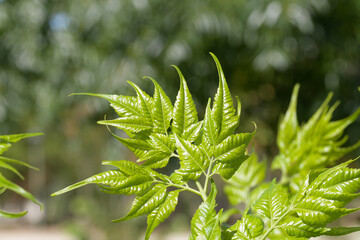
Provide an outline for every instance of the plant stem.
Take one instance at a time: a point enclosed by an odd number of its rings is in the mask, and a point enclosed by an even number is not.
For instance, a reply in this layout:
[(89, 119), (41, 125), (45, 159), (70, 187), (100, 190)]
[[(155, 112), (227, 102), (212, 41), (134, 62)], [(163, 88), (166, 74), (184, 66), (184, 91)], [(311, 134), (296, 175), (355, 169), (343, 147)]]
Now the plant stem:
[(204, 184), (204, 193), (206, 194), (209, 181), (210, 176), (211, 177), (210, 173), (212, 168), (213, 160), (214, 159), (210, 159), (210, 163), (208, 169), (207, 168), (207, 173), (204, 175), (206, 176)]
[(178, 188), (192, 192), (198, 195), (205, 201), (206, 199), (206, 194), (205, 196), (202, 192), (192, 188), (191, 187), (177, 184), (171, 183), (169, 186), (177, 187)]

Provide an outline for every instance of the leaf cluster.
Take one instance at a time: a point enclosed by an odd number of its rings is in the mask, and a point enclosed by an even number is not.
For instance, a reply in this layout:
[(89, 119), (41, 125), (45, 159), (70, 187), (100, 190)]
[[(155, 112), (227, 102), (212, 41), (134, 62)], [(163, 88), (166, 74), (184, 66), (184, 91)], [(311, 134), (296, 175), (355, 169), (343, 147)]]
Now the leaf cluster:
[[(37, 169), (24, 162), (2, 156), (4, 152), (6, 152), (12, 145), (12, 144), (17, 142), (22, 139), (35, 136), (42, 135), (39, 133), (31, 133), (29, 134), (24, 134), (2, 135), (0, 137), (0, 169), (5, 169), (13, 173), (19, 177), (19, 178), (24, 179), (23, 175), (18, 171), (17, 166), (23, 166), (37, 170)], [(8, 190), (12, 191), (25, 198), (35, 203), (41, 207), (41, 209), (43, 208), (42, 204), (38, 200), (37, 201), (33, 195), (4, 176), (0, 170), (0, 194), (1, 195)], [(24, 216), (28, 212), (26, 211), (16, 213), (0, 210), (0, 217), (12, 218), (16, 218)]]
[[(219, 86), (213, 101), (209, 99), (203, 120), (199, 120), (195, 105), (182, 72), (174, 65), (180, 79), (180, 87), (174, 105), (164, 91), (154, 79), (150, 78), (155, 88), (153, 96), (150, 96), (133, 83), (129, 82), (136, 92), (136, 96), (109, 95), (99, 94), (84, 94), (107, 99), (117, 114), (119, 118), (97, 122), (103, 125), (115, 127), (122, 130), (127, 134), (129, 138), (122, 138), (113, 134), (117, 139), (135, 154), (141, 165), (126, 160), (116, 161), (106, 161), (102, 164), (114, 166), (118, 169), (100, 173), (57, 192), (52, 195), (57, 195), (91, 183), (96, 183), (107, 193), (131, 195), (136, 195), (129, 212), (126, 216), (114, 221), (124, 221), (142, 215), (147, 215), (148, 228), (146, 234), (146, 239), (148, 239), (153, 230), (173, 212), (177, 204), (179, 192), (190, 191), (200, 196), (205, 201), (216, 196), (214, 186), (209, 196), (209, 183), (214, 175), (219, 175), (226, 179), (230, 179), (240, 166), (249, 156), (245, 151), (255, 132), (234, 134), (234, 132), (239, 123), (241, 107), (239, 98), (235, 109), (233, 101), (220, 64), (216, 57), (213, 55), (219, 74)], [(169, 175), (158, 173), (157, 169), (166, 167), (170, 160), (178, 157), (181, 166)], [(211, 221), (212, 226), (219, 225), (218, 222)]]
[[(97, 184), (104, 192), (113, 194), (136, 195), (127, 215), (114, 221), (121, 222), (143, 215), (147, 215), (147, 227), (145, 239), (150, 239), (151, 232), (175, 210), (180, 192), (189, 191), (201, 197), (203, 201), (192, 218), (190, 239), (258, 240), (271, 239), (303, 239), (323, 235), (339, 236), (360, 230), (360, 227), (346, 228), (331, 228), (326, 226), (331, 222), (357, 210), (346, 208), (346, 204), (359, 196), (360, 184), (360, 170), (347, 167), (350, 161), (328, 169), (324, 168), (358, 146), (359, 143), (347, 148), (342, 147), (346, 140), (343, 136), (344, 129), (358, 117), (360, 110), (343, 120), (331, 121), (332, 114), (338, 104), (329, 107), (330, 95), (319, 109), (305, 125), (299, 127), (296, 116), (296, 102), (299, 86), (295, 87), (289, 109), (280, 122), (278, 141), (280, 152), (273, 163), (273, 168), (281, 168), (283, 175), (281, 181), (266, 182), (266, 162), (258, 162), (257, 155), (248, 153), (247, 149), (256, 131), (249, 133), (234, 133), (240, 121), (241, 104), (238, 98), (236, 109), (218, 59), (212, 53), (219, 75), (219, 85), (214, 99), (209, 99), (203, 120), (199, 120), (196, 108), (184, 77), (180, 70), (174, 65), (180, 79), (180, 89), (173, 105), (165, 92), (154, 79), (150, 78), (155, 88), (153, 96), (150, 96), (133, 83), (129, 82), (136, 92), (136, 96), (111, 95), (87, 93), (81, 94), (99, 97), (107, 100), (118, 115), (116, 119), (98, 121), (103, 125), (110, 126), (123, 130), (129, 138), (123, 138), (111, 133), (137, 156), (137, 163), (128, 160), (106, 161), (102, 163), (116, 168), (95, 175), (65, 188), (53, 194), (55, 196), (89, 184)], [(216, 210), (217, 186), (212, 178), (219, 174), (226, 183), (225, 191), (233, 205), (244, 202), (246, 207), (244, 211), (236, 209)], [(158, 172), (176, 158), (180, 163), (180, 167), (169, 174)], [(241, 213), (242, 217), (231, 226), (225, 222), (235, 213)]]

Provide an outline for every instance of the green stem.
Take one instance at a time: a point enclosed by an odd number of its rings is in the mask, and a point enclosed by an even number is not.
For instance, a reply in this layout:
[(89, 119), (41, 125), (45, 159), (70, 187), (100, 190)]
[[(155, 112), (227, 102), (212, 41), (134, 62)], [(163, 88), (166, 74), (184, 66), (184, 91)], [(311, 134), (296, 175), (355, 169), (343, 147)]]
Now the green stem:
[(206, 199), (206, 194), (205, 196), (202, 192), (187, 186), (177, 184), (171, 183), (173, 184), (169, 184), (169, 186), (175, 187), (185, 190), (192, 192), (198, 195), (205, 201)]
[(212, 165), (213, 162), (210, 158), (210, 164), (208, 170), (207, 168), (207, 173), (204, 175), (206, 176), (204, 184), (204, 193), (206, 194), (209, 181), (209, 180), (211, 176), (210, 171), (211, 173)]
[(172, 152), (171, 157), (174, 157), (179, 158), (179, 155), (175, 153), (173, 153)]

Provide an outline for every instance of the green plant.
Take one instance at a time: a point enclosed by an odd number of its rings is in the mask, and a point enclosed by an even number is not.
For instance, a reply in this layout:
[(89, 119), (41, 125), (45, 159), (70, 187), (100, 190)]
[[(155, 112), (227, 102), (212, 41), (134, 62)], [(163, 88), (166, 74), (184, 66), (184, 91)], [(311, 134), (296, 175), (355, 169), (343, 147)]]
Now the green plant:
[[(15, 174), (22, 179), (24, 179), (23, 175), (12, 165), (18, 165), (23, 166), (37, 170), (37, 169), (24, 162), (2, 156), (2, 154), (10, 148), (12, 144), (17, 142), (22, 139), (35, 136), (42, 135), (39, 133), (32, 133), (30, 134), (25, 134), (3, 135), (0, 136), (0, 168), (6, 169)], [(33, 195), (24, 189), (13, 182), (9, 180), (0, 172), (0, 194), (3, 194), (6, 190), (10, 190), (20, 195), (25, 198), (30, 200), (38, 205), (43, 208), (42, 204), (38, 201), (37, 201)], [(0, 217), (13, 218), (21, 217), (25, 215), (27, 211), (17, 213), (13, 213), (0, 210)]]
[[(255, 155), (250, 156), (247, 148), (255, 133), (234, 133), (239, 123), (241, 106), (238, 98), (235, 109), (220, 63), (213, 54), (219, 75), (219, 86), (213, 101), (209, 99), (203, 120), (199, 121), (195, 106), (185, 80), (179, 69), (175, 67), (180, 78), (180, 88), (174, 106), (156, 81), (150, 78), (155, 86), (154, 96), (150, 97), (132, 82), (128, 83), (135, 89), (137, 97), (86, 93), (82, 94), (107, 99), (120, 118), (100, 121), (99, 124), (116, 127), (125, 131), (129, 138), (121, 138), (113, 134), (116, 138), (137, 156), (141, 165), (126, 160), (114, 161), (104, 161), (103, 165), (110, 165), (117, 168), (96, 175), (67, 187), (53, 194), (58, 195), (92, 183), (98, 184), (104, 192), (115, 194), (136, 195), (128, 215), (114, 221), (119, 222), (147, 214), (147, 227), (145, 239), (149, 238), (154, 229), (174, 211), (178, 201), (179, 192), (189, 191), (199, 196), (203, 201), (192, 218), (190, 239), (281, 239), (304, 239), (321, 235), (342, 235), (360, 230), (360, 227), (346, 228), (347, 227), (328, 228), (327, 224), (358, 209), (346, 209), (345, 205), (359, 196), (360, 182), (360, 170), (347, 167), (353, 160), (328, 169), (322, 168), (360, 144), (344, 150), (340, 147), (345, 141), (338, 141), (345, 127), (357, 118), (359, 110), (346, 120), (329, 122), (334, 107), (328, 109), (326, 102), (308, 123), (302, 127), (298, 126), (295, 113), (298, 85), (295, 89), (290, 108), (280, 124), (278, 140), (280, 152), (274, 163), (274, 168), (281, 168), (285, 177), (278, 183), (275, 178), (271, 183), (264, 183), (266, 164), (258, 162)], [(244, 211), (231, 209), (223, 213), (223, 209), (216, 210), (217, 187), (213, 179), (214, 175), (219, 175), (227, 182), (226, 191), (231, 202), (235, 204), (246, 200), (246, 207)], [(178, 158), (181, 166), (169, 175), (156, 171)], [(288, 172), (294, 154), (303, 156), (296, 158), (295, 164), (309, 166), (304, 171), (298, 167)], [(242, 212), (242, 218), (232, 225), (226, 223), (230, 215)], [(298, 175), (305, 176), (301, 184), (295, 184), (299, 188), (291, 187), (292, 182)], [(311, 162), (320, 154), (321, 158), (314, 166), (307, 164), (307, 156), (311, 156)], [(309, 133), (310, 129), (320, 134), (316, 139), (303, 134)], [(318, 149), (328, 146), (334, 151), (322, 151)], [(309, 144), (314, 147), (309, 149), (302, 144)]]

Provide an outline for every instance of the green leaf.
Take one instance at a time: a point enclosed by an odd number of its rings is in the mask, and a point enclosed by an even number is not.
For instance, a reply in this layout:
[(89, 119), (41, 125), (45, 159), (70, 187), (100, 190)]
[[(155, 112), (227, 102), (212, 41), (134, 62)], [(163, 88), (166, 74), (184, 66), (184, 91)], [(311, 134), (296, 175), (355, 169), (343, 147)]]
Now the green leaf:
[(227, 162), (236, 161), (240, 156), (244, 155), (247, 147), (253, 137), (255, 133), (255, 131), (251, 133), (242, 133), (234, 135), (232, 135), (228, 137), (223, 141), (215, 147), (214, 154), (215, 159), (221, 162)]
[(243, 162), (247, 159), (248, 159), (249, 155), (242, 155), (237, 158), (236, 161), (222, 162), (216, 162), (216, 163), (213, 168), (213, 172), (218, 174), (220, 175), (227, 180), (231, 178), (235, 173)]
[(214, 152), (214, 156), (217, 160), (216, 164), (214, 165), (213, 172), (219, 174), (226, 179), (230, 179), (235, 173), (243, 162), (249, 157), (249, 155), (245, 155), (245, 151), (247, 146), (251, 140), (254, 135), (256, 130), (251, 133), (243, 133), (230, 136), (216, 146)]
[(173, 111), (173, 107), (171, 102), (169, 98), (165, 93), (161, 87), (159, 85), (154, 79), (150, 78), (153, 82), (155, 87), (154, 100), (153, 119), (154, 117), (154, 131), (158, 133), (162, 133), (167, 134), (167, 129), (169, 128), (172, 117)]
[(15, 143), (25, 138), (33, 137), (35, 136), (44, 135), (41, 133), (23, 133), (25, 134), (20, 134), (4, 135), (0, 135), (0, 155), (4, 153), (6, 151), (11, 147), (11, 143)]
[(289, 146), (296, 136), (298, 129), (297, 110), (296, 112), (298, 94), (300, 86), (299, 84), (296, 84), (293, 90), (290, 103), (287, 111), (285, 115), (279, 122), (280, 122), (278, 130), (277, 144), (281, 152), (282, 151), (286, 151), (286, 148)]
[(216, 122), (213, 118), (211, 108), (210, 110), (211, 99), (209, 99), (206, 109), (205, 115), (204, 118), (203, 139), (203, 141), (212, 146), (218, 144), (218, 140), (219, 132), (220, 129)]
[(135, 90), (137, 94), (137, 104), (139, 107), (140, 112), (141, 110), (141, 114), (145, 121), (152, 125), (153, 127), (154, 123), (154, 122), (152, 114), (152, 110), (154, 106), (154, 103), (152, 98), (143, 91), (135, 84), (129, 81), (128, 82)]
[(236, 223), (236, 231), (232, 239), (235, 240), (239, 239), (240, 240), (250, 240), (261, 235), (263, 232), (264, 228), (264, 224), (262, 220), (258, 217), (254, 215), (245, 213), (247, 214), (244, 214), (241, 220)]
[(13, 213), (0, 210), (0, 217), (11, 218), (17, 218), (22, 217), (27, 214), (27, 211), (25, 211), (17, 213)]
[(347, 142), (347, 137), (344, 133), (345, 129), (359, 117), (360, 113), (360, 108), (346, 118), (335, 121), (331, 121), (334, 112), (339, 103), (337, 102), (331, 106), (328, 105), (332, 97), (332, 93), (330, 93), (323, 103), (307, 122), (299, 126), (296, 115), (296, 104), (299, 87), (297, 84), (294, 89), (289, 109), (279, 125), (279, 131), (277, 141), (280, 152), (275, 158), (272, 164), (272, 168), (277, 169), (281, 169), (283, 176), (282, 182), (291, 186), (292, 193), (296, 193), (299, 188), (300, 180), (304, 179), (310, 170), (323, 168), (333, 164), (342, 157), (360, 146), (360, 141), (349, 147), (341, 147)]
[(309, 174), (299, 192), (294, 199), (295, 207), (293, 208), (304, 223), (312, 226), (325, 227), (327, 223), (329, 223), (341, 217), (358, 210), (359, 209), (351, 209), (343, 208), (347, 203), (357, 197), (357, 194), (360, 189), (360, 169), (350, 169), (346, 167), (351, 161), (349, 161), (324, 171), (318, 171), (312, 174)]
[(152, 126), (147, 121), (142, 118), (136, 117), (122, 117), (124, 118), (119, 118), (111, 120), (108, 120), (98, 121), (98, 124), (113, 126), (117, 128), (121, 129), (127, 132), (136, 133), (152, 129)]
[[(10, 190), (31, 201), (40, 206), (41, 210), (43, 209), (43, 205), (38, 201), (37, 201), (33, 195), (21, 187), (4, 177), (0, 171), (0, 194), (3, 194), (6, 190)], [(42, 135), (41, 133), (26, 133), (24, 134), (2, 135), (0, 137), (0, 155), (2, 154), (11, 147), (12, 143), (15, 143), (22, 139), (26, 138), (31, 137)], [(6, 169), (13, 173), (14, 173), (22, 179), (24, 178), (17, 169), (12, 165), (19, 165), (35, 169), (37, 169), (24, 162), (0, 156), (0, 169)], [(16, 218), (24, 216), (28, 212), (26, 211), (17, 213), (13, 213), (0, 210), (0, 217), (12, 218)]]
[(203, 121), (200, 121), (196, 123), (189, 126), (183, 133), (183, 134), (182, 138), (191, 142), (195, 142), (199, 137), (202, 129), (203, 123)]
[(0, 157), (0, 161), (12, 164), (20, 165), (34, 170), (39, 170), (39, 169), (32, 166), (24, 162), (17, 160), (1, 156)]
[(145, 140), (141, 139), (135, 139), (123, 138), (119, 137), (114, 134), (113, 135), (113, 136), (131, 151), (139, 158), (140, 158), (148, 151), (153, 149), (151, 145)]
[(175, 149), (175, 145), (173, 141), (171, 140), (169, 136), (155, 133), (155, 134), (150, 135), (150, 140), (149, 144), (154, 148), (159, 151), (166, 153), (171, 154), (173, 153)]
[(220, 239), (221, 233), (221, 229), (219, 223), (219, 218), (221, 215), (221, 210), (218, 215), (215, 210), (216, 205), (216, 201), (217, 189), (213, 180), (211, 183), (211, 192), (207, 198), (199, 207), (191, 221), (191, 234), (190, 239), (212, 239), (217, 240), (215, 239)]
[(22, 134), (3, 135), (0, 135), (0, 140), (3, 141), (9, 142), (11, 143), (15, 143), (25, 138), (27, 138), (37, 136), (44, 135), (41, 133), (24, 133)]
[(174, 105), (173, 116), (172, 127), (172, 131), (179, 136), (183, 136), (184, 132), (192, 125), (198, 122), (198, 118), (196, 108), (193, 100), (186, 83), (185, 79), (182, 74), (179, 68), (174, 66), (177, 71), (180, 78), (180, 89), (176, 98)]
[(219, 133), (220, 137), (219, 141), (224, 139), (234, 132), (235, 128), (237, 127), (239, 118), (236, 114), (235, 110), (233, 106), (233, 101), (220, 63), (214, 54), (210, 53), (214, 60), (215, 61), (219, 76), (219, 86), (216, 94), (214, 99), (213, 112), (213, 117), (216, 125), (220, 131)]
[(5, 162), (0, 159), (0, 168), (1, 168), (7, 169), (14, 173), (22, 179), (23, 179), (25, 178), (21, 175), (23, 174), (20, 174), (18, 170)]
[(324, 233), (324, 235), (333, 236), (340, 236), (349, 234), (355, 232), (360, 231), (360, 227), (335, 227), (337, 228), (332, 228), (328, 231)]
[(56, 196), (73, 190), (86, 185), (95, 183), (100, 184), (106, 184), (112, 186), (119, 186), (117, 185), (127, 179), (128, 176), (127, 176), (120, 171), (116, 170), (110, 170), (112, 171), (108, 171), (101, 173), (97, 174), (84, 180), (71, 185), (63, 189), (52, 194), (51, 196)]
[(117, 161), (103, 161), (102, 164), (105, 165), (109, 165), (117, 167), (125, 176), (130, 176), (138, 174), (143, 174), (155, 177), (159, 173), (152, 171), (152, 170), (145, 167), (139, 165), (131, 161), (125, 160), (121, 160)]
[(253, 205), (252, 208), (260, 215), (269, 219), (270, 221), (270, 227), (288, 210), (289, 203), (288, 198), (288, 193), (286, 189), (280, 185), (276, 184), (274, 179), (270, 186), (259, 198)]
[(201, 174), (206, 172), (205, 171), (209, 165), (209, 161), (206, 157), (201, 148), (195, 145), (188, 141), (183, 139), (175, 134), (176, 145), (180, 159), (180, 169), (176, 170), (179, 174), (182, 174), (184, 178), (196, 180)]
[(31, 201), (40, 206), (41, 209), (43, 209), (43, 205), (37, 200), (35, 198), (33, 195), (21, 187), (13, 183), (7, 179), (0, 173), (0, 188), (5, 188), (10, 190), (14, 192)]
[(129, 176), (141, 173), (143, 172), (143, 168), (137, 164), (131, 161), (125, 160), (120, 160), (118, 161), (103, 161), (102, 164), (105, 165), (109, 165), (117, 167), (123, 175), (128, 176)]
[(166, 198), (162, 204), (156, 208), (148, 215), (147, 222), (148, 225), (145, 236), (145, 240), (148, 240), (151, 234), (158, 225), (170, 216), (171, 213), (175, 210), (178, 200), (179, 190), (175, 190), (167, 194)]
[(242, 202), (246, 202), (244, 203), (250, 204), (249, 200), (251, 200), (250, 196), (252, 192), (251, 190), (258, 185), (259, 185), (265, 180), (266, 174), (266, 162), (262, 161), (260, 164), (257, 160), (257, 155), (253, 152), (252, 155), (246, 160), (242, 164), (233, 176), (226, 183), (224, 190), (229, 200), (232, 205), (236, 205)]
[(136, 197), (132, 204), (132, 206), (128, 214), (124, 217), (120, 219), (115, 220), (112, 222), (120, 222), (128, 220), (151, 212), (156, 208), (163, 203), (167, 195), (167, 193), (166, 195), (167, 186), (159, 184), (151, 188), (148, 192), (141, 196)]
[(145, 161), (143, 165), (154, 169), (161, 168), (165, 167), (168, 163), (171, 156), (171, 154), (169, 153), (164, 152), (156, 150), (150, 150), (152, 151), (148, 151), (143, 155), (141, 157), (138, 161)]
[(99, 97), (105, 99), (109, 101), (110, 105), (116, 112), (120, 117), (142, 117), (142, 115), (141, 111), (137, 105), (136, 106), (137, 99), (136, 101), (136, 97), (131, 96), (115, 95), (104, 94), (84, 93), (75, 93), (70, 95), (70, 96), (77, 95), (84, 95), (88, 96)]
[(308, 225), (301, 221), (301, 219), (294, 217), (289, 217), (281, 224), (280, 228), (284, 229), (288, 235), (296, 237), (303, 237), (307, 238), (316, 237), (322, 235), (323, 235), (331, 229), (324, 227), (312, 227)]

